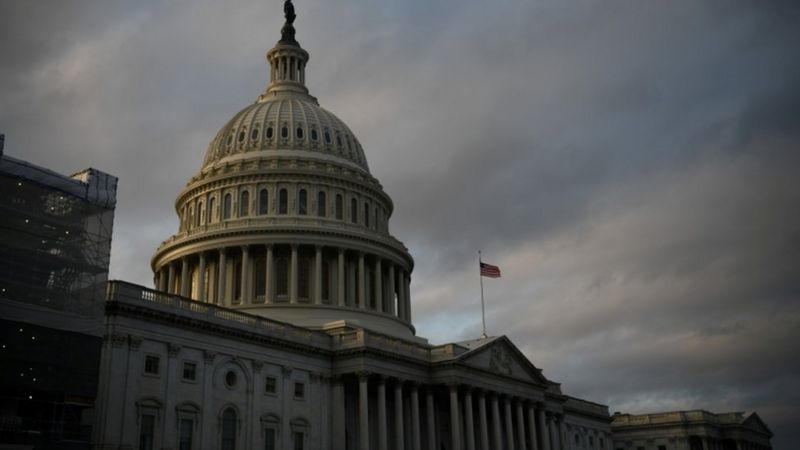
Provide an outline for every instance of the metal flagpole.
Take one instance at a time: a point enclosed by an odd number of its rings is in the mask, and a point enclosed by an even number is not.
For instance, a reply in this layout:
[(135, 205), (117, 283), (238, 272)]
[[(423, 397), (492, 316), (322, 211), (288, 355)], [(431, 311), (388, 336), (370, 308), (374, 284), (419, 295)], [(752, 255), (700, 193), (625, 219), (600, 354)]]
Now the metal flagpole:
[(483, 276), (481, 272), (481, 252), (479, 249), (478, 253), (479, 257), (479, 275), (481, 291), (481, 298), (482, 320), (482, 333), (481, 338), (487, 338), (486, 330), (485, 315), (484, 293), (483, 288), (483, 281), (482, 283)]

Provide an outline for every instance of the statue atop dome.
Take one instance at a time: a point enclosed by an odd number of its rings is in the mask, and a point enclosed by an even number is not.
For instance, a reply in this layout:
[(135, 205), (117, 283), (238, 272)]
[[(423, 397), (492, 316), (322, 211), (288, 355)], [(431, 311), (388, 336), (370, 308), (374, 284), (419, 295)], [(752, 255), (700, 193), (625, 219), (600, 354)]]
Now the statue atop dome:
[(282, 35), (279, 43), (297, 45), (299, 45), (295, 38), (295, 30), (293, 26), (296, 15), (294, 11), (294, 7), (291, 0), (286, 0), (284, 4), (284, 12), (286, 21), (281, 30)]

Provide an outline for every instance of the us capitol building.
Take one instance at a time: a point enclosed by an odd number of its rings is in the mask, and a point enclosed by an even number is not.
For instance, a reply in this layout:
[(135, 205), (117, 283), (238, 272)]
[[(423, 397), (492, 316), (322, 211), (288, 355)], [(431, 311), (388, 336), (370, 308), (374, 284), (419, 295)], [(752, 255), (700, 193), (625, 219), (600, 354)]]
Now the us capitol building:
[(191, 449), (482, 450), (614, 449), (608, 407), (564, 394), (558, 383), (546, 377), (504, 336), (434, 346), (416, 334), (412, 323), (410, 281), (414, 263), (406, 247), (388, 232), (394, 204), (369, 169), (364, 150), (351, 129), (310, 95), (304, 81), (309, 55), (295, 39), (293, 5), (287, 0), (281, 39), (267, 54), (270, 81), (265, 91), (224, 125), (209, 144), (200, 169), (176, 199), (180, 230), (160, 245), (152, 259), (156, 290), (113, 280), (109, 286), (93, 435), (96, 449)]

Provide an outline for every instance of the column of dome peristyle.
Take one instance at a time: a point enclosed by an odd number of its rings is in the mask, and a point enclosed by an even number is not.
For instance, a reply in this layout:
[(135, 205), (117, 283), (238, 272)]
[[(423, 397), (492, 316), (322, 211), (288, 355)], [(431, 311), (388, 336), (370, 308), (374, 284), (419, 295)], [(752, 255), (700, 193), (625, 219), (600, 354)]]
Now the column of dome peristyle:
[(154, 273), (160, 274), (159, 287), (171, 293), (311, 328), (322, 328), (341, 321), (400, 337), (413, 338), (407, 285), (414, 263), (405, 246), (389, 233), (388, 221), (394, 205), (370, 172), (359, 140), (341, 120), (318, 104), (305, 87), (305, 68), (310, 55), (293, 40), (282, 40), (266, 54), (270, 65), (270, 82), (265, 93), (232, 117), (211, 141), (199, 173), (193, 177), (175, 201), (180, 223), (179, 231), (159, 247), (151, 262)]

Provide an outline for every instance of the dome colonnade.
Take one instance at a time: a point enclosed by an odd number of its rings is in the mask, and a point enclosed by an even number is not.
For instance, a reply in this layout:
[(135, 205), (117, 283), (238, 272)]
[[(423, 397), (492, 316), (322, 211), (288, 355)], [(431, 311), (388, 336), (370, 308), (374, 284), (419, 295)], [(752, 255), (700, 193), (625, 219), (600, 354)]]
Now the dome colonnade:
[(404, 245), (390, 234), (388, 222), (393, 210), (392, 201), (369, 171), (363, 149), (352, 131), (332, 113), (320, 107), (304, 84), (308, 54), (292, 37), (282, 39), (268, 53), (270, 83), (256, 101), (233, 116), (210, 143), (200, 172), (192, 178), (175, 202), (180, 224), (178, 232), (160, 245), (152, 260), (155, 285), (159, 290), (312, 328), (324, 328), (326, 324), (343, 320), (398, 336), (413, 336), (409, 289), (413, 260)]

